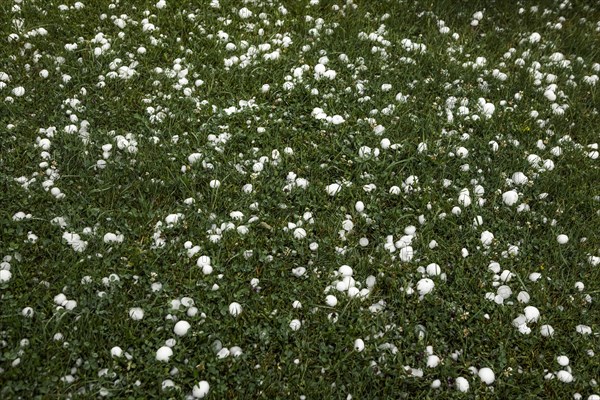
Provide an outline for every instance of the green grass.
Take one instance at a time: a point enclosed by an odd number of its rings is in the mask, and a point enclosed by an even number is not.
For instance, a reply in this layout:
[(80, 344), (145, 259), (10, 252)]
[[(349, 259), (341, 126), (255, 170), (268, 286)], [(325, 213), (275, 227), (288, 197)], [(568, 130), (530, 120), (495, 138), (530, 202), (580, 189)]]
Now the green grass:
[[(429, 398), (598, 398), (600, 313), (598, 309), (600, 238), (598, 85), (590, 83), (599, 73), (598, 6), (544, 1), (536, 10), (503, 2), (322, 2), (248, 2), (252, 17), (240, 18), (238, 1), (221, 1), (219, 9), (195, 2), (169, 0), (162, 10), (149, 1), (65, 3), (52, 1), (0, 3), (0, 258), (0, 396), (4, 398), (190, 398), (194, 385), (207, 380), (210, 398), (315, 398), (348, 399)], [(358, 289), (377, 278), (367, 294), (354, 298), (335, 288), (341, 265), (350, 265)], [(518, 329), (513, 323), (528, 305), (537, 307), (541, 318)], [(395, 243), (410, 236), (414, 257), (408, 258), (385, 243), (391, 234)], [(323, 61), (337, 73), (334, 80), (314, 77), (314, 66)], [(173, 299), (192, 298), (198, 314), (171, 307)], [(316, 107), (346, 120), (338, 125), (314, 118)], [(155, 352), (170, 339), (174, 355), (167, 361), (157, 361)], [(500, 285), (508, 285), (513, 294), (500, 305), (491, 300)], [(494, 370), (496, 381), (487, 386), (476, 374), (483, 366)], [(79, 253), (63, 237), (68, 231), (86, 242)], [(513, 276), (505, 283), (488, 266), (495, 261)], [(430, 293), (419, 295), (416, 284), (426, 277), (436, 284)], [(181, 338), (172, 331), (177, 320), (189, 321), (191, 329)], [(501, 194), (513, 189), (520, 193), (516, 205), (504, 205)], [(527, 162), (532, 153), (554, 164), (543, 170)], [(241, 347), (242, 355), (217, 358), (218, 348)], [(496, 107), (488, 119), (477, 105), (481, 97)], [(424, 53), (405, 50), (403, 38), (426, 46)], [(209, 255), (213, 271), (205, 275), (196, 260)], [(440, 266), (442, 275), (428, 277), (424, 269), (433, 262)], [(61, 293), (78, 304), (70, 310), (54, 298)], [(483, 246), (479, 238), (486, 229), (495, 235), (490, 247)], [(106, 233), (122, 233), (123, 243), (105, 243)], [(95, 55), (99, 32), (111, 47)], [(461, 189), (469, 189), (471, 206), (458, 203)], [(549, 87), (557, 96), (558, 113), (544, 94)], [(529, 180), (520, 186), (509, 179), (520, 170)], [(258, 50), (245, 67), (239, 63), (253, 45)], [(456, 389), (459, 376), (470, 382), (467, 394)], [(128, 80), (118, 76), (122, 65), (136, 70)], [(143, 308), (143, 320), (129, 318), (131, 307)], [(442, 360), (435, 368), (426, 366), (431, 351)], [(236, 318), (228, 312), (232, 301), (244, 308)], [(553, 53), (562, 53), (570, 65), (551, 62)], [(168, 227), (165, 217), (180, 213), (184, 218)], [(331, 197), (325, 187), (340, 183), (342, 191)], [(540, 326), (552, 325), (555, 335), (544, 338)], [(558, 380), (560, 370), (570, 371), (572, 383)], [(478, 10), (484, 13), (477, 27), (470, 24)], [(328, 293), (338, 297), (335, 307), (325, 303)], [(530, 295), (527, 305), (516, 299), (521, 291)], [(132, 147), (119, 148), (119, 136), (127, 138)], [(264, 60), (263, 54), (279, 51), (277, 60)], [(123, 357), (110, 356), (115, 345), (123, 349)], [(569, 366), (560, 366), (555, 357), (568, 356)], [(378, 156), (360, 157), (366, 145)], [(176, 69), (187, 69), (186, 81), (179, 80)], [(494, 68), (507, 75), (506, 81), (494, 78)], [(358, 338), (365, 340), (364, 351), (353, 348)], [(535, 31), (542, 35), (538, 44), (528, 40)], [(485, 66), (472, 67), (478, 57), (486, 57)], [(559, 234), (568, 235), (568, 244), (557, 244)], [(305, 229), (306, 238), (295, 238), (296, 228)], [(344, 232), (343, 222), (350, 218), (354, 227)], [(301, 328), (292, 331), (290, 321), (301, 320)], [(164, 390), (161, 385), (171, 379), (176, 387)], [(412, 187), (405, 182), (411, 175), (419, 180)], [(37, 143), (48, 138), (46, 154)], [(32, 307), (33, 316), (23, 316), (24, 307)], [(364, 212), (356, 211), (356, 201), (364, 202)], [(144, 32), (144, 19), (156, 28)], [(230, 36), (226, 42), (218, 38), (220, 30)], [(457, 112), (463, 100), (469, 114)], [(450, 32), (440, 33), (442, 19)], [(193, 165), (187, 157), (202, 154)], [(224, 66), (233, 55), (239, 62)], [(293, 72), (304, 67), (301, 79)]]

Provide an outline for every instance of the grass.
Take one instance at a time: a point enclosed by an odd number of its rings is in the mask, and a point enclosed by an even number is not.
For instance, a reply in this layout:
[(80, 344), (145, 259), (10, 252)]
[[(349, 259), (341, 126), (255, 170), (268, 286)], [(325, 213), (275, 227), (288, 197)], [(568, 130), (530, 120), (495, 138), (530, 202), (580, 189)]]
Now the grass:
[[(598, 137), (599, 9), (582, 3), (547, 2), (536, 7), (466, 2), (275, 2), (249, 1), (250, 18), (241, 18), (239, 1), (221, 1), (219, 6), (168, 0), (162, 9), (160, 2), (18, 2), (0, 4), (0, 182), (0, 271), (0, 397), (5, 398), (290, 398), (386, 399), (391, 398), (598, 398), (598, 311), (600, 236)], [(342, 264), (352, 267), (352, 284), (363, 293), (337, 289)], [(166, 344), (174, 351), (168, 362), (156, 360), (157, 350)], [(314, 75), (318, 63), (336, 72), (334, 79)], [(174, 324), (182, 319), (192, 325), (183, 337), (175, 334)], [(496, 374), (488, 386), (477, 375), (486, 366)], [(514, 189), (519, 193), (515, 205), (504, 204), (502, 194)], [(519, 326), (517, 317), (537, 310), (541, 315)], [(197, 263), (201, 255), (210, 257), (211, 273)], [(522, 186), (510, 179), (519, 171), (529, 179)], [(480, 99), (495, 106), (488, 116), (478, 104)], [(426, 267), (438, 263), (442, 274), (429, 276)], [(419, 293), (425, 278), (434, 282), (433, 290)], [(513, 292), (507, 299), (496, 295), (503, 284)], [(427, 48), (410, 52), (403, 38)], [(488, 247), (480, 239), (485, 230), (495, 237)], [(129, 316), (135, 306), (145, 311), (142, 320)], [(458, 199), (462, 189), (468, 189), (470, 205)], [(327, 185), (341, 184), (339, 193), (328, 195)], [(229, 312), (234, 301), (243, 307), (236, 317)], [(207, 395), (196, 386), (203, 380), (210, 386)], [(108, 234), (123, 235), (123, 241), (109, 242)], [(555, 330), (552, 336), (541, 335), (547, 324)], [(557, 356), (568, 356), (569, 365), (559, 365)], [(323, 119), (314, 118), (317, 106), (326, 114)], [(327, 304), (326, 295), (335, 295), (338, 304)], [(507, 75), (505, 81), (494, 77), (494, 69)], [(561, 233), (570, 239), (563, 245), (556, 240)], [(356, 339), (364, 340), (364, 349), (354, 348)], [(540, 165), (530, 162), (532, 153), (540, 157)], [(188, 304), (173, 308), (174, 299)]]

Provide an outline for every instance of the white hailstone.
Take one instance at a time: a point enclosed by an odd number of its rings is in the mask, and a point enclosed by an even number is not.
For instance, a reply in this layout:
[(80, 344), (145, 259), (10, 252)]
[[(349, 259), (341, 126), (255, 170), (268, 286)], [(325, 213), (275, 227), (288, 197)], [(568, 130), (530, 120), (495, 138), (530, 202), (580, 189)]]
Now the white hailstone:
[(530, 281), (535, 282), (541, 278), (541, 274), (536, 272), (532, 273), (531, 273), (528, 278)]
[(576, 282), (575, 284), (575, 288), (579, 291), (583, 291), (585, 287), (583, 283), (584, 282)]
[(480, 377), (481, 381), (488, 385), (491, 385), (495, 380), (495, 375), (493, 371), (489, 368), (487, 367), (483, 367), (485, 368), (481, 368), (478, 372), (478, 376)]
[(461, 392), (468, 392), (470, 386), (468, 381), (465, 378), (461, 377), (457, 377), (455, 382), (457, 390), (458, 390)]
[(550, 337), (554, 335), (554, 328), (550, 325), (542, 325), (540, 328), (540, 334), (545, 337)]
[(512, 280), (513, 274), (508, 270), (503, 270), (501, 274), (500, 275), (500, 280), (503, 282), (510, 282), (511, 278)]
[(110, 351), (112, 357), (121, 357), (123, 354), (123, 350), (118, 346), (114, 346)]
[(528, 303), (530, 299), (530, 295), (526, 292), (524, 291), (520, 291), (517, 296), (517, 300), (521, 303), (527, 304)]
[(233, 357), (238, 357), (243, 354), (243, 353), (242, 349), (238, 346), (234, 346), (229, 349), (230, 353)]
[(175, 383), (170, 379), (165, 379), (161, 384), (161, 388), (164, 392), (164, 390), (168, 390), (169, 388), (173, 388), (175, 387)]
[(592, 333), (592, 328), (586, 325), (577, 325), (576, 328), (576, 332), (577, 332), (583, 335), (588, 335)]
[(351, 220), (347, 219), (342, 222), (342, 227), (346, 232), (350, 232), (353, 228), (354, 227), (354, 223)]
[(10, 271), (6, 270), (0, 270), (0, 283), (4, 283), (9, 281), (11, 279), (12, 275), (12, 274)]
[(292, 270), (292, 274), (296, 276), (296, 277), (300, 277), (304, 275), (306, 272), (306, 268), (304, 267), (297, 267), (293, 269)]
[(199, 311), (197, 307), (191, 307), (186, 311), (186, 315), (189, 317), (193, 317), (197, 315)]
[(202, 266), (202, 271), (204, 275), (208, 275), (212, 274), (213, 270), (213, 268), (212, 266), (207, 264)]
[(193, 386), (192, 392), (192, 396), (195, 398), (203, 398), (209, 393), (210, 387), (209, 383), (205, 380), (201, 381), (197, 384)]
[(222, 359), (226, 358), (230, 355), (230, 351), (229, 349), (224, 347), (218, 351), (216, 355), (218, 359)]
[(510, 287), (505, 285), (501, 285), (503, 286), (498, 287), (497, 291), (497, 295), (501, 297), (501, 298), (505, 300), (509, 298), (512, 294), (512, 291)]
[(161, 9), (165, 8), (166, 6), (166, 1), (164, 0), (159, 0), (155, 5), (156, 8)]
[(523, 185), (528, 183), (528, 179), (524, 174), (523, 172), (515, 172), (512, 176), (512, 181), (517, 185)]
[(345, 121), (343, 117), (339, 115), (335, 115), (331, 118), (331, 122), (335, 125), (338, 125), (344, 123)]
[(567, 356), (561, 355), (562, 356), (557, 356), (556, 361), (557, 361), (559, 365), (564, 366), (562, 367), (569, 365), (569, 359)]
[(339, 274), (345, 277), (349, 276), (348, 277), (353, 275), (353, 271), (351, 267), (347, 265), (342, 265), (338, 270)]
[(387, 138), (383, 138), (380, 142), (380, 144), (381, 148), (385, 150), (391, 147), (391, 141)]
[(32, 307), (26, 307), (22, 309), (21, 314), (25, 317), (32, 318), (34, 314), (34, 311)]
[(232, 316), (236, 317), (242, 313), (242, 307), (239, 303), (235, 302), (232, 302), (229, 306), (229, 312)]
[(171, 348), (167, 346), (162, 346), (157, 350), (156, 355), (156, 359), (157, 361), (161, 361), (168, 362), (170, 357), (174, 354)]
[(24, 95), (25, 94), (25, 90), (24, 87), (20, 86), (13, 88), (12, 92), (16, 97), (20, 97)]
[(353, 348), (358, 352), (362, 352), (364, 349), (365, 345), (363, 340), (359, 338), (354, 341)]
[(302, 307), (302, 303), (300, 301), (296, 300), (292, 303), (292, 307), (295, 309), (301, 309)]
[(438, 245), (437, 241), (433, 240), (432, 239), (428, 245), (428, 246), (430, 249), (434, 249), (439, 246)]
[(144, 312), (142, 308), (138, 307), (134, 307), (129, 309), (129, 317), (134, 320), (139, 320), (143, 319), (144, 315)]
[(176, 323), (173, 330), (176, 335), (181, 337), (186, 335), (191, 327), (191, 326), (187, 321), (181, 320)]
[(437, 367), (440, 363), (441, 360), (440, 359), (437, 355), (432, 355), (429, 355), (427, 359), (427, 367), (432, 368), (433, 368)]
[(294, 231), (293, 235), (295, 239), (302, 239), (306, 238), (307, 234), (306, 230), (302, 228), (296, 228)]
[(465, 188), (460, 191), (458, 198), (458, 203), (464, 207), (468, 207), (471, 203), (471, 199), (470, 194), (468, 189)]
[(518, 200), (518, 193), (513, 190), (509, 190), (511, 191), (504, 192), (502, 195), (502, 199), (505, 205), (511, 206), (515, 204)]
[(419, 280), (416, 287), (420, 295), (423, 296), (431, 292), (433, 289), (435, 285), (433, 281), (431, 279), (427, 278), (422, 278), (424, 279)]
[(431, 384), (431, 388), (433, 389), (437, 389), (441, 387), (441, 381), (438, 379), (434, 380)]
[(567, 243), (569, 239), (567, 235), (561, 234), (557, 236), (557, 242), (562, 245)]
[(348, 297), (353, 298), (354, 298), (360, 295), (360, 290), (356, 287), (350, 287), (348, 290)]
[(489, 246), (492, 244), (494, 237), (494, 235), (490, 232), (486, 230), (487, 231), (482, 232), (480, 238), (480, 240), (483, 246)]
[(413, 249), (410, 245), (400, 249), (399, 255), (402, 262), (410, 262), (412, 259), (414, 255)]
[(432, 276), (436, 276), (441, 274), (441, 269), (439, 265), (435, 263), (431, 263), (426, 267), (426, 271), (428, 275)]
[(526, 322), (530, 323), (531, 322), (535, 322), (539, 319), (540, 315), (539, 311), (536, 307), (532, 306), (528, 306), (524, 308), (525, 319), (526, 317)]
[(220, 187), (220, 183), (221, 184), (219, 180), (211, 180), (209, 183), (210, 188), (216, 189)]
[(296, 331), (300, 329), (301, 327), (301, 321), (297, 319), (293, 319), (290, 323), (289, 326), (291, 330)]
[(53, 297), (55, 298), (53, 299), (55, 304), (61, 306), (65, 304), (67, 300), (66, 295), (65, 295), (62, 293), (61, 293)]
[(355, 209), (358, 213), (362, 213), (364, 210), (365, 206), (363, 202), (361, 201), (357, 201), (355, 205)]
[(341, 188), (341, 185), (336, 183), (325, 186), (326, 187), (326, 192), (331, 196), (333, 196), (340, 192)]
[(573, 377), (571, 373), (565, 370), (560, 370), (562, 371), (558, 371), (556, 375), (559, 381), (566, 383), (570, 383), (573, 381)]
[(327, 305), (331, 307), (335, 307), (336, 306), (338, 302), (337, 298), (333, 295), (328, 295), (325, 300)]

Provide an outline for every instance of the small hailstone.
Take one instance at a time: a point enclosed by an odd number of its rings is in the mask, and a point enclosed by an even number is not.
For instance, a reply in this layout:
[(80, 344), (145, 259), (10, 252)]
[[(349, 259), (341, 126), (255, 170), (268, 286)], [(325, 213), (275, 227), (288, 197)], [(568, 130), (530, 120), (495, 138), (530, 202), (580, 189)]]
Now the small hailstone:
[(437, 389), (441, 387), (441, 381), (438, 379), (434, 380), (431, 384), (431, 388), (433, 389)]
[(542, 325), (540, 328), (540, 334), (545, 337), (550, 337), (554, 335), (554, 328), (550, 325)]
[(530, 281), (535, 282), (541, 278), (541, 274), (536, 272), (532, 273), (528, 277)]
[(479, 378), (480, 376), (481, 381), (488, 385), (492, 384), (495, 380), (495, 375), (493, 371), (489, 368), (487, 367), (483, 367), (485, 368), (481, 368), (478, 372)]
[(197, 384), (193, 386), (192, 394), (194, 398), (203, 398), (209, 393), (210, 387), (209, 383), (205, 380), (201, 381)]
[(335, 196), (338, 192), (339, 193), (341, 189), (341, 185), (336, 183), (325, 186), (327, 187), (326, 188), (326, 192), (331, 196)]
[(300, 329), (301, 325), (301, 321), (297, 319), (293, 319), (290, 323), (289, 326), (291, 330), (296, 331)]
[(6, 270), (0, 270), (0, 283), (4, 283), (9, 281), (11, 279), (12, 275), (12, 274), (10, 271)]
[(557, 236), (557, 242), (562, 245), (567, 243), (569, 239), (567, 235), (561, 234)]
[(457, 379), (456, 377), (456, 388), (461, 392), (468, 392), (469, 388), (469, 383), (466, 379), (462, 377), (458, 377)]
[(176, 335), (182, 337), (180, 336), (185, 336), (188, 332), (191, 326), (187, 321), (181, 320), (183, 321), (178, 321), (175, 325), (173, 330)]
[(569, 365), (569, 358), (566, 356), (560, 355), (562, 356), (557, 356), (556, 361), (557, 361), (559, 365), (564, 366), (562, 367)]
[(156, 360), (165, 362), (169, 361), (169, 359), (173, 354), (173, 352), (171, 348), (167, 346), (162, 346), (157, 350), (156, 355)]
[(441, 274), (441, 269), (439, 265), (435, 263), (431, 263), (426, 267), (426, 271), (429, 276), (436, 276)]
[(342, 265), (338, 270), (339, 273), (344, 277), (353, 275), (353, 271), (351, 267), (347, 265)]
[(302, 239), (306, 238), (307, 234), (305, 229), (301, 228), (296, 228), (293, 234), (295, 239)]
[(559, 381), (566, 383), (570, 383), (573, 381), (573, 377), (571, 373), (567, 371), (563, 370), (559, 371), (558, 372), (556, 375)]
[(332, 295), (328, 295), (327, 297), (326, 295), (326, 304), (331, 307), (335, 307), (337, 305), (338, 301), (336, 297)]
[(123, 351), (120, 347), (116, 346), (112, 348), (110, 352), (112, 357), (120, 357), (123, 355)]
[(32, 307), (26, 307), (22, 309), (21, 314), (25, 317), (32, 318), (34, 314), (34, 311)]
[(492, 244), (494, 237), (493, 233), (490, 232), (486, 230), (487, 231), (482, 232), (480, 238), (480, 240), (483, 246), (489, 246)]
[(592, 333), (592, 328), (586, 325), (577, 325), (576, 328), (576, 332), (577, 332), (583, 335), (588, 335)]
[(576, 282), (575, 284), (575, 288), (579, 291), (583, 291), (585, 287), (583, 283), (584, 282)]
[(424, 279), (419, 280), (416, 287), (420, 295), (423, 296), (431, 292), (433, 289), (435, 285), (433, 281), (431, 279), (427, 278), (422, 278)]
[(218, 359), (222, 359), (226, 358), (230, 355), (230, 351), (229, 349), (224, 347), (217, 352), (216, 356)]
[(532, 306), (529, 306), (525, 307), (524, 312), (526, 320), (527, 323), (534, 322), (535, 322), (539, 319), (540, 315), (539, 311), (536, 307)]
[(521, 172), (515, 172), (512, 176), (512, 181), (517, 185), (524, 185), (528, 183), (528, 178)]
[(502, 195), (502, 199), (505, 205), (511, 206), (515, 204), (518, 200), (518, 193), (513, 190), (509, 190), (511, 191), (504, 192)]
[(143, 319), (144, 315), (144, 311), (142, 308), (138, 307), (134, 307), (129, 309), (129, 315), (131, 319), (135, 320), (139, 320)]
[(438, 366), (441, 360), (440, 359), (437, 355), (435, 355), (431, 354), (433, 355), (429, 355), (427, 359), (427, 367), (432, 368), (434, 368)]
[(175, 387), (175, 383), (170, 379), (165, 379), (161, 384), (161, 388), (164, 392), (164, 390), (168, 390), (169, 388), (173, 388)]
[(363, 202), (361, 201), (357, 201), (355, 205), (355, 210), (360, 213), (362, 213), (364, 210), (365, 206)]
[(354, 341), (354, 350), (356, 350), (358, 352), (362, 352), (364, 349), (365, 345), (363, 340), (359, 338)]
[(525, 304), (529, 302), (530, 298), (530, 296), (527, 292), (523, 291), (521, 291), (517, 296), (517, 300), (520, 302)]
[(242, 310), (242, 306), (238, 303), (236, 302), (232, 302), (229, 306), (229, 312), (232, 316), (236, 317), (241, 314)]
[(212, 180), (209, 182), (209, 186), (214, 189), (215, 189), (219, 188), (221, 183), (220, 182), (219, 180)]

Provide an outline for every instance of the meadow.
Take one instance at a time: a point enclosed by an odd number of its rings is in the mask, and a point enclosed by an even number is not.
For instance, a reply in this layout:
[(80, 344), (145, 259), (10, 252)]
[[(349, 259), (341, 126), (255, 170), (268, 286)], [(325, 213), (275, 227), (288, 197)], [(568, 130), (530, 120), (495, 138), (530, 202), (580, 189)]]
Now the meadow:
[(156, 398), (271, 399), (600, 399), (600, 115), (600, 3), (574, 0), (548, 1), (176, 0), (128, 1), (8, 0), (0, 2), (0, 399)]

